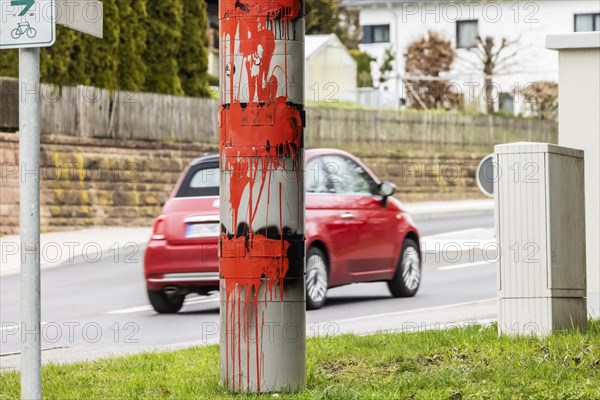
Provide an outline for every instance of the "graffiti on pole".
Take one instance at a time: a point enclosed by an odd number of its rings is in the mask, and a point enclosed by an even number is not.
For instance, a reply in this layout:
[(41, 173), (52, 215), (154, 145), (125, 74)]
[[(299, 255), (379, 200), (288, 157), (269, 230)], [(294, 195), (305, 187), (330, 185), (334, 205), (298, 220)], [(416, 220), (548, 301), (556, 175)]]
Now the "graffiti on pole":
[[(220, 261), (221, 295), (221, 381), (230, 390), (256, 392), (300, 389), (305, 383), (305, 321), (303, 135), (304, 117), (303, 96), (304, 54), (304, 3), (298, 0), (258, 1), (219, 1), (221, 72), (220, 155), (221, 186), (220, 197), (221, 210)], [(290, 334), (289, 326), (296, 327)]]

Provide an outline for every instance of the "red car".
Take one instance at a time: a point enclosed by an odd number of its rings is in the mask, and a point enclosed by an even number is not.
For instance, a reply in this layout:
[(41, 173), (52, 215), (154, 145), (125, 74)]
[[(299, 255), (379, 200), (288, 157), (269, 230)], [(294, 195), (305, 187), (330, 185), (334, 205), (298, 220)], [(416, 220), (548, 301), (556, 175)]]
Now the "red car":
[[(393, 184), (381, 181), (357, 158), (347, 152), (331, 149), (308, 149), (305, 153), (306, 221), (306, 295), (307, 307), (313, 309), (321, 307), (325, 302), (328, 288), (359, 282), (387, 281), (390, 292), (395, 297), (415, 296), (421, 280), (421, 262), (418, 231), (411, 218), (403, 209), (400, 201), (394, 198), (395, 188)], [(217, 154), (195, 159), (186, 168), (154, 224), (153, 232), (145, 253), (144, 269), (148, 295), (151, 304), (158, 313), (175, 313), (182, 307), (185, 296), (190, 293), (206, 294), (210, 291), (218, 289), (219, 281), (218, 265), (219, 207), (219, 159)]]

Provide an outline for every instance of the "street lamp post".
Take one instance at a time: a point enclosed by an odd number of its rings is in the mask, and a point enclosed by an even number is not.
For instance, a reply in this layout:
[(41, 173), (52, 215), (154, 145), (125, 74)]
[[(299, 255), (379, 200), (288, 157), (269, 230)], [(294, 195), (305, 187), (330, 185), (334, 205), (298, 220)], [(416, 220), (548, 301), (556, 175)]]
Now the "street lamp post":
[(304, 122), (303, 90), (304, 80), (304, 5), (302, 0), (279, 0), (270, 2), (257, 0), (225, 0), (219, 2), (221, 67), (220, 154), (220, 211), (221, 231), (219, 247), (221, 331), (221, 383), (232, 392), (295, 391), (305, 386), (305, 333), (304, 226), (303, 130)]

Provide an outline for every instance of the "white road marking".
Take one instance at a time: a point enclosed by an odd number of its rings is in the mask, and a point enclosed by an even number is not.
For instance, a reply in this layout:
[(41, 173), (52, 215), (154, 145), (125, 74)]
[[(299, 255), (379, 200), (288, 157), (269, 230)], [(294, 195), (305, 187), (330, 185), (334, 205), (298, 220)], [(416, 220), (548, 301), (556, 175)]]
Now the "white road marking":
[(479, 233), (483, 232), (487, 233), (490, 229), (494, 229), (492, 228), (472, 228), (470, 229), (448, 232), (437, 234), (426, 236), (421, 239), (423, 239), (444, 238), (463, 235), (467, 233)]
[(408, 310), (388, 313), (374, 314), (363, 316), (344, 319), (333, 321), (328, 323), (339, 323), (357, 321), (368, 319), (387, 318), (392, 316), (396, 316), (415, 313), (425, 312), (465, 306), (494, 301), (497, 301), (497, 298), (488, 298), (488, 299), (459, 303), (415, 309)]
[(469, 252), (478, 249), (485, 249), (486, 252), (497, 250), (496, 240), (493, 228), (473, 228), (465, 230), (444, 233), (421, 237), (421, 247), (424, 253), (455, 252)]
[(144, 305), (146, 306), (141, 306), (122, 309), (110, 311), (106, 312), (106, 314), (126, 314), (139, 312), (152, 310), (152, 306)]
[(464, 268), (481, 266), (494, 264), (496, 262), (494, 261), (479, 261), (481, 262), (468, 263), (453, 265), (439, 267), (436, 269), (441, 270), (451, 270), (460, 269)]
[[(152, 306), (148, 305), (133, 307), (128, 308), (115, 310), (106, 312), (106, 314), (127, 314), (140, 312), (149, 311), (153, 310)], [(219, 300), (219, 296), (211, 296), (207, 297), (195, 297), (185, 301), (183, 305), (192, 305), (211, 302)]]

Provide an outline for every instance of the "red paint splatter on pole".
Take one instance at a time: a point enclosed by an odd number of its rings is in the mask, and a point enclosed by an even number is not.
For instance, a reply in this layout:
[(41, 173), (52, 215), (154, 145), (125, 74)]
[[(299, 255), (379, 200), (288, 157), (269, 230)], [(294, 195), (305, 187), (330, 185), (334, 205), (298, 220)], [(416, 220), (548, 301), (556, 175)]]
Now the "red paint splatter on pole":
[(304, 29), (303, 2), (296, 0), (260, 1), (227, 1), (219, 1), (221, 72), (221, 111), (220, 115), (221, 197), (220, 273), (221, 281), (221, 378), (224, 385), (231, 391), (274, 391), (299, 389), (305, 385), (305, 337), (301, 342), (287, 340), (283, 324), (295, 323), (305, 333), (304, 274), (303, 100), (304, 48)]

